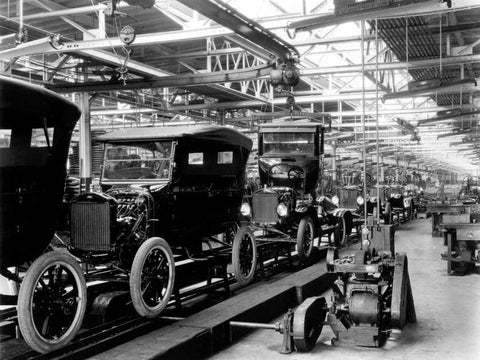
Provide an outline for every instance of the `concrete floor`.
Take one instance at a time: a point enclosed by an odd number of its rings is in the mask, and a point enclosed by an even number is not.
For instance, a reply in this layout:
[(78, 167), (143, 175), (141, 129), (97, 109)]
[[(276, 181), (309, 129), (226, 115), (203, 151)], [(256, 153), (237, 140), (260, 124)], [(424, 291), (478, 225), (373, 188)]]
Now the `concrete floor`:
[(284, 355), (278, 353), (282, 340), (281, 335), (273, 331), (263, 330), (255, 331), (230, 347), (210, 358), (216, 360), (257, 359), (261, 360), (274, 359), (326, 359), (331, 360), (366, 359), (453, 360), (457, 359), (468, 360), (480, 360), (480, 279), (478, 274), (471, 274), (464, 276), (448, 276), (446, 272), (446, 261), (440, 260), (440, 254), (445, 251), (442, 238), (432, 237), (430, 219), (419, 219), (401, 225), (396, 233), (396, 251), (406, 252), (409, 260), (409, 270), (417, 317), (417, 323), (408, 325), (398, 337), (397, 341), (389, 340), (383, 348), (332, 347), (330, 341), (334, 334), (329, 327), (325, 327), (314, 349), (309, 353), (304, 354), (296, 353)]

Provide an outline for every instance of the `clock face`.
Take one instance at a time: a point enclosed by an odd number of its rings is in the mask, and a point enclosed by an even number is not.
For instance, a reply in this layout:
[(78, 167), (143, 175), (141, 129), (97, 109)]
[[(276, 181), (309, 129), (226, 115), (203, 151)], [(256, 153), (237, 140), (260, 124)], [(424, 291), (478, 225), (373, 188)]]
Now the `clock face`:
[(120, 30), (119, 36), (121, 40), (121, 41), (127, 45), (131, 44), (134, 40), (136, 35), (135, 32), (134, 28), (128, 25), (124, 27)]

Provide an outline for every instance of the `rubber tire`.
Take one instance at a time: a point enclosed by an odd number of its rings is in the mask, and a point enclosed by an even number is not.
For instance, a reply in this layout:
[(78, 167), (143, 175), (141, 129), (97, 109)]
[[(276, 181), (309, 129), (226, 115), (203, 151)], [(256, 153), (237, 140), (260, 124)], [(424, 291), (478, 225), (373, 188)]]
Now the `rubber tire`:
[[(68, 254), (55, 251), (51, 251), (42, 255), (34, 261), (27, 271), (20, 287), (17, 309), (20, 330), (27, 344), (36, 351), (42, 353), (46, 353), (63, 347), (71, 342), (81, 328), (84, 317), (87, 304), (87, 289), (85, 279), (81, 269), (75, 258)], [(47, 269), (56, 265), (61, 265), (69, 270), (73, 274), (78, 291), (78, 306), (72, 323), (67, 331), (60, 338), (53, 340), (48, 340), (38, 333), (33, 319), (32, 306), (34, 291), (40, 277), (44, 274)]]
[[(252, 232), (248, 226), (241, 226), (237, 232), (234, 239), (233, 243), (232, 252), (232, 261), (234, 276), (237, 282), (241, 285), (246, 285), (251, 282), (254, 277), (257, 264), (257, 252), (256, 241), (254, 236)], [(241, 259), (242, 253), (242, 245), (245, 236), (248, 236), (252, 251), (252, 256), (251, 265), (249, 269), (247, 274), (244, 274), (242, 270), (242, 263)]]
[[(146, 240), (140, 247), (136, 253), (132, 264), (129, 282), (130, 293), (133, 305), (139, 315), (149, 318), (156, 318), (165, 308), (167, 306), (174, 288), (175, 278), (175, 263), (172, 251), (167, 241), (159, 237), (153, 237)], [(152, 307), (147, 304), (146, 303), (142, 296), (141, 281), (145, 262), (149, 254), (155, 249), (160, 249), (168, 260), (169, 278), (163, 300), (157, 305)]]
[(391, 205), (388, 201), (385, 206), (384, 217), (384, 224), (391, 224), (392, 222), (392, 212)]
[(334, 232), (334, 240), (335, 246), (341, 246), (345, 244), (346, 242), (347, 237), (346, 226), (346, 220), (344, 216), (340, 216), (338, 224), (341, 224), (342, 228), (342, 232), (340, 237), (338, 234), (339, 234), (339, 231), (336, 229)]
[[(301, 219), (298, 227), (297, 234), (297, 250), (298, 256), (301, 261), (305, 263), (309, 261), (312, 257), (313, 250), (315, 237), (315, 229), (313, 221), (310, 216), (306, 216)], [(307, 226), (309, 227), (312, 236), (309, 247), (305, 252), (305, 236), (304, 236)]]

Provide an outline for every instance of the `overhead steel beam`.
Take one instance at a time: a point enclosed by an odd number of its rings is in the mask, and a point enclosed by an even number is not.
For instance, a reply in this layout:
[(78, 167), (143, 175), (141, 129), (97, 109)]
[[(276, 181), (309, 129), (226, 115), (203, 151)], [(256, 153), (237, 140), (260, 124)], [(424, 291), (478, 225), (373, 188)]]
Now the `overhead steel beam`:
[[(406, 62), (398, 62), (382, 63), (378, 64), (378, 71), (386, 71), (393, 70), (426, 68), (440, 65), (440, 59), (428, 59), (424, 60), (418, 60)], [(345, 73), (360, 73), (362, 70), (362, 64), (354, 64), (352, 65), (345, 65), (329, 67), (323, 67), (307, 69), (300, 69), (300, 74), (306, 76), (321, 75)], [(480, 62), (480, 54), (474, 54), (472, 55), (467, 55), (444, 57), (441, 60), (442, 66), (458, 65), (469, 62)], [(366, 63), (364, 66), (364, 71), (374, 72), (377, 68), (377, 64), (373, 63)]]
[[(345, 15), (321, 15), (314, 18), (291, 22), (287, 25), (287, 29), (295, 32), (310, 31), (329, 26), (337, 25), (341, 23), (365, 20), (369, 20), (398, 17), (399, 16), (418, 16), (436, 13), (442, 13), (454, 9), (459, 10), (472, 8), (472, 0), (449, 0), (449, 2), (436, 0), (411, 0), (408, 5), (373, 8), (369, 8), (364, 11)], [(450, 3), (451, 7), (447, 4)]]
[[(37, 13), (23, 16), (23, 20), (31, 20), (52, 18), (52, 17), (56, 18), (62, 16), (68, 16), (86, 14), (94, 13), (100, 11), (107, 9), (107, 5), (103, 4), (92, 4), (92, 5), (80, 7), (74, 7), (66, 9)], [(117, 4), (117, 8), (132, 7), (124, 2), (120, 2)], [(14, 17), (11, 19), (15, 20), (19, 19), (19, 17)]]
[(259, 45), (268, 51), (273, 53), (283, 60), (287, 60), (299, 56), (298, 51), (291, 45), (278, 36), (268, 30), (258, 23), (242, 14), (232, 7), (220, 0), (176, 0), (225, 27), (232, 30), (239, 35), (255, 44)]
[[(250, 80), (268, 76), (270, 73), (273, 65), (269, 64), (264, 65), (241, 70), (216, 72), (205, 74), (179, 75), (166, 76), (160, 79), (148, 81), (142, 80), (127, 80), (125, 83), (121, 82), (90, 82), (46, 85), (50, 89), (62, 93), (68, 93), (82, 91), (95, 92), (99, 92), (119, 90), (127, 90), (145, 88), (185, 87), (200, 85), (213, 84), (236, 81)], [(258, 101), (265, 105), (266, 102)]]
[(450, 119), (466, 116), (476, 115), (480, 114), (480, 109), (476, 109), (472, 111), (462, 112), (461, 112), (457, 114), (452, 114), (443, 116), (439, 116), (428, 119), (420, 120), (418, 121), (418, 125), (421, 126), (422, 125), (434, 123), (447, 120), (452, 120)]
[(472, 90), (473, 91), (477, 89), (471, 87), (464, 87), (464, 85), (474, 85), (475, 88), (477, 84), (475, 79), (464, 79), (455, 81), (443, 82), (438, 86), (428, 88), (424, 89), (413, 90), (403, 91), (392, 93), (386, 94), (382, 96), (382, 101), (385, 101), (391, 99), (403, 98), (408, 97), (412, 97), (416, 95), (427, 94), (434, 94), (442, 90), (448, 90), (453, 88), (463, 92)]

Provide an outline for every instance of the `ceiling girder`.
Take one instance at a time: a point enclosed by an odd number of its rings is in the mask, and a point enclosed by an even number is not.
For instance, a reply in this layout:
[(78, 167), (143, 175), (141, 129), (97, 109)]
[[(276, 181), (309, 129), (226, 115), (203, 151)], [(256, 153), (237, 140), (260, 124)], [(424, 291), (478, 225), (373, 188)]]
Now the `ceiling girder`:
[(235, 33), (271, 52), (283, 60), (287, 60), (299, 56), (298, 51), (291, 45), (253, 20), (245, 16), (232, 7), (220, 0), (176, 0), (225, 27), (234, 31)]
[(79, 92), (100, 92), (118, 90), (128, 90), (146, 88), (186, 87), (200, 85), (213, 84), (236, 81), (250, 80), (268, 76), (273, 66), (271, 63), (259, 66), (240, 70), (218, 72), (183, 75), (175, 75), (167, 76), (154, 80), (147, 81), (145, 80), (127, 80), (125, 83), (121, 82), (87, 82), (77, 83), (57, 84), (47, 85), (49, 89), (62, 93)]

